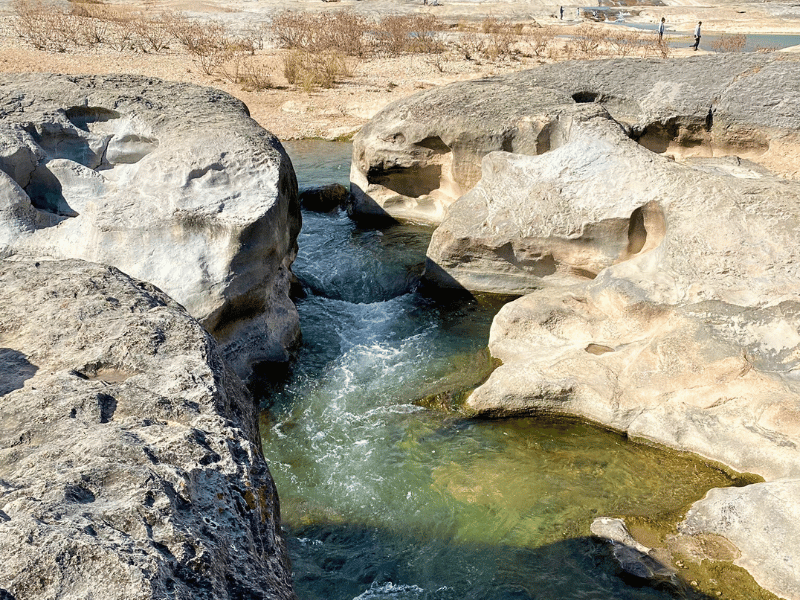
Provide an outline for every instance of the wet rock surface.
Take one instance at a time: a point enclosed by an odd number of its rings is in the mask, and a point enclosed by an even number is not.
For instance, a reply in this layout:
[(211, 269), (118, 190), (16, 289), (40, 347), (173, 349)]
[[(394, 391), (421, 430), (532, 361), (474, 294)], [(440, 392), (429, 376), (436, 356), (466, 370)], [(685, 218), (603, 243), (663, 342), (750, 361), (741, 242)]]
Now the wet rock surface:
[(213, 338), (173, 300), (151, 284), (129, 278), (115, 268), (76, 261), (3, 261), (0, 269), (0, 499), (0, 596), (21, 599), (70, 598), (293, 598), (275, 488), (260, 449), (256, 405), (237, 376), (227, 366)]
[(71, 76), (19, 74), (0, 76), (0, 256), (75, 258), (117, 266), (128, 274), (156, 284), (188, 309), (222, 344), (227, 358), (242, 377), (254, 360), (282, 360), (299, 335), (298, 316), (288, 294), (300, 220), (296, 181), (291, 165), (278, 140), (251, 120), (244, 104), (218, 90), (134, 76)]

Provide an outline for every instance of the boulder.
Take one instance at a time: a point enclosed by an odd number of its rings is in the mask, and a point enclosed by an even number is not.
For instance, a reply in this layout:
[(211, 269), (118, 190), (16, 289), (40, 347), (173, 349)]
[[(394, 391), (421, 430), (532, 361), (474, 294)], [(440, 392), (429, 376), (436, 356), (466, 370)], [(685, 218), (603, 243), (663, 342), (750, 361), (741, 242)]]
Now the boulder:
[(298, 317), (288, 292), (300, 221), (296, 181), (289, 159), (278, 141), (254, 122), (241, 102), (218, 90), (133, 76), (72, 76), (10, 74), (0, 79), (0, 256), (75, 258), (113, 265), (131, 275), (154, 283), (187, 308), (221, 343), (225, 355), (240, 375), (247, 375), (251, 361), (284, 359), (299, 335)]
[(4, 261), (0, 261), (0, 544), (0, 597), (23, 599), (76, 598), (142, 599), (171, 597), (207, 599), (257, 597), (277, 600), (293, 598), (288, 560), (281, 532), (278, 497), (260, 446), (256, 405), (239, 378), (227, 366), (213, 338), (183, 308), (153, 285), (130, 278), (115, 268), (77, 261)]
[(583, 283), (605, 287), (610, 280), (625, 280), (632, 298), (670, 304), (716, 299), (747, 306), (796, 298), (797, 264), (796, 229), (800, 224), (800, 182), (782, 179), (734, 159), (703, 159), (696, 167), (692, 161), (678, 162), (651, 152), (628, 138), (607, 113), (594, 111), (572, 116), (565, 144), (539, 157), (497, 152), (484, 158), (481, 182), (451, 206), (445, 219), (434, 233), (428, 251), (426, 276), (440, 283), (473, 291), (519, 295), (538, 289)]
[(797, 500), (800, 496), (800, 480), (792, 479), (755, 484), (740, 488), (712, 489), (702, 500), (695, 503), (679, 527), (680, 534), (692, 537), (719, 535), (732, 542), (740, 552), (734, 563), (746, 569), (760, 585), (783, 598), (794, 600), (800, 597), (800, 582), (797, 575), (800, 570), (800, 547), (797, 542), (800, 507)]
[(462, 82), (422, 92), (388, 105), (367, 124), (354, 139), (351, 185), (355, 212), (364, 215), (389, 215), (398, 219), (437, 224), (444, 218), (450, 205), (474, 186), (481, 177), (481, 159), (496, 150), (532, 155), (546, 153), (562, 144), (564, 122), (581, 103), (603, 106), (631, 137), (653, 151), (681, 158), (688, 156), (716, 157), (734, 155), (767, 163), (783, 176), (800, 177), (796, 159), (800, 146), (795, 107), (800, 103), (800, 61), (789, 54), (737, 54), (704, 55), (680, 60), (645, 59), (621, 59), (560, 63), (473, 82)]
[[(489, 350), (502, 364), (467, 398), (467, 410), (479, 415), (504, 417), (523, 414), (568, 415), (588, 419), (639, 438), (698, 454), (729, 467), (765, 477), (765, 486), (715, 492), (695, 506), (683, 533), (726, 536), (740, 565), (751, 571), (761, 585), (787, 598), (800, 598), (793, 540), (800, 539), (795, 490), (800, 471), (800, 267), (797, 232), (800, 225), (799, 139), (800, 60), (793, 56), (740, 54), (673, 60), (616, 60), (561, 64), (425, 92), (387, 107), (355, 141), (352, 184), (362, 211), (439, 223), (429, 246), (426, 276), (441, 286), (521, 297), (501, 308), (491, 327)], [(777, 501), (762, 501), (775, 484)], [(739, 521), (730, 526), (732, 509)]]

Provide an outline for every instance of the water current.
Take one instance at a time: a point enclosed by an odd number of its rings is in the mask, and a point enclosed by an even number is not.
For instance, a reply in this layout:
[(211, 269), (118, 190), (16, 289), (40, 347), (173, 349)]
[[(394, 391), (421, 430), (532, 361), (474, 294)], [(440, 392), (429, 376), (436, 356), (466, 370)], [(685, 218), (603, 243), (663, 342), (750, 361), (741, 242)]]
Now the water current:
[[(589, 535), (592, 518), (601, 515), (673, 520), (710, 487), (733, 484), (726, 474), (693, 458), (626, 441), (622, 436), (583, 423), (517, 419), (491, 421), (471, 419), (449, 408), (448, 391), (473, 382), (486, 374), (488, 330), (498, 306), (451, 294), (432, 295), (419, 283), (431, 230), (409, 224), (362, 229), (343, 213), (305, 214), (294, 271), (308, 294), (298, 301), (304, 344), (285, 382), (261, 389), (263, 448), (278, 488), (299, 600), (428, 599), (432, 600), (573, 599), (667, 599), (686, 595), (678, 589), (649, 586), (624, 578), (606, 546)], [(286, 143), (302, 188), (325, 183), (348, 183), (350, 144), (309, 141)], [(432, 397), (448, 401), (421, 401)]]

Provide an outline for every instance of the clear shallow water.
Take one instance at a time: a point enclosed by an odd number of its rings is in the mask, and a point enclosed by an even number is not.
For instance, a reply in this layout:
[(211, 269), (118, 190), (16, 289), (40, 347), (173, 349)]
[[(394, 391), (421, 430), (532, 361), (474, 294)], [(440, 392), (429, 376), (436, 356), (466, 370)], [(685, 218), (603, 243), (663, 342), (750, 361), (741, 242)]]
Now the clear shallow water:
[[(678, 512), (713, 486), (732, 484), (726, 475), (692, 459), (626, 441), (618, 435), (585, 424), (522, 419), (491, 421), (467, 419), (457, 413), (423, 408), (420, 399), (476, 382), (489, 371), (485, 348), (494, 307), (451, 295), (431, 297), (418, 284), (430, 231), (424, 228), (398, 225), (378, 230), (360, 229), (345, 216), (306, 213), (294, 270), (309, 294), (298, 303), (305, 343), (283, 389), (264, 395), (263, 446), (279, 491), (298, 596), (301, 600), (404, 599), (619, 598), (643, 599), (683, 597), (691, 592), (638, 586), (621, 577), (605, 546), (589, 536), (589, 523), (598, 515), (657, 518)], [(320, 142), (286, 144), (302, 187), (334, 181), (349, 170), (349, 145)]]

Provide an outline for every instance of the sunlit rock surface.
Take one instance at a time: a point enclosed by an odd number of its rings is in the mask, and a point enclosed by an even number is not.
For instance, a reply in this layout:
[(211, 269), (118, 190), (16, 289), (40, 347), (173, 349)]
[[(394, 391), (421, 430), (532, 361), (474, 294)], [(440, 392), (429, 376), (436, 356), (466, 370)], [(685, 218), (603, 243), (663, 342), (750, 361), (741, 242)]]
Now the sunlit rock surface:
[[(481, 415), (559, 414), (582, 417), (678, 449), (687, 450), (768, 479), (764, 486), (714, 492), (694, 506), (683, 535), (725, 535), (737, 548), (738, 561), (765, 587), (786, 598), (798, 598), (799, 571), (797, 501), (789, 496), (800, 473), (800, 194), (797, 166), (800, 162), (800, 60), (790, 55), (736, 54), (676, 60), (613, 60), (551, 65), (517, 74), (433, 89), (387, 107), (354, 143), (353, 186), (364, 212), (439, 223), (428, 251), (427, 278), (444, 287), (522, 296), (499, 311), (491, 329), (489, 349), (503, 364), (468, 398), (467, 408)], [(426, 189), (403, 187), (418, 171)], [(774, 486), (783, 503), (758, 500)], [(775, 527), (759, 526), (774, 518)]]
[(386, 215), (405, 220), (439, 224), (455, 200), (470, 190), (481, 177), (480, 161), (486, 154), (499, 150), (528, 155), (543, 154), (561, 145), (569, 118), (580, 105), (601, 105), (633, 138), (649, 149), (680, 158), (690, 156), (713, 157), (733, 155), (770, 162), (783, 176), (800, 177), (796, 156), (800, 147), (796, 109), (800, 99), (797, 58), (787, 54), (735, 54), (701, 56), (678, 60), (622, 59), (551, 64), (522, 72), (428, 90), (389, 105), (372, 119), (355, 137), (351, 178), (355, 214)]
[(288, 293), (300, 222), (296, 180), (289, 159), (276, 139), (254, 122), (241, 102), (218, 90), (131, 76), (70, 76), (13, 74), (0, 77), (0, 256), (75, 258), (113, 265), (132, 276), (154, 283), (187, 308), (222, 343), (224, 353), (239, 374), (246, 375), (252, 360), (284, 358), (299, 336), (298, 316)]
[(239, 599), (245, 598), (293, 599), (288, 561), (280, 531), (278, 498), (269, 470), (261, 452), (255, 404), (239, 378), (229, 369), (212, 337), (175, 302), (151, 284), (129, 278), (115, 268), (76, 261), (0, 261), (0, 566), (0, 597), (17, 599), (74, 598), (146, 599), (155, 598)]

